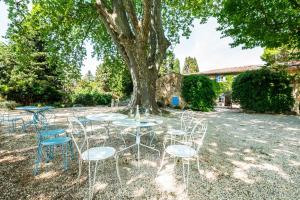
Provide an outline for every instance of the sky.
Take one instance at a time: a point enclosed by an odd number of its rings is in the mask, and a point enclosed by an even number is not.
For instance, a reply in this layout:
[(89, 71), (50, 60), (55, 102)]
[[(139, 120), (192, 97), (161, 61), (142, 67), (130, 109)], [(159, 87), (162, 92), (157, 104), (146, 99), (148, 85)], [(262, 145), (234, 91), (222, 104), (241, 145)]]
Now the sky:
[[(200, 71), (204, 71), (229, 67), (234, 67), (248, 65), (264, 64), (260, 57), (263, 53), (263, 49), (258, 47), (256, 48), (244, 50), (240, 47), (230, 48), (229, 43), (233, 40), (228, 37), (221, 39), (221, 34), (216, 29), (218, 25), (217, 20), (211, 17), (206, 24), (201, 24), (197, 21), (194, 22), (194, 27), (192, 33), (189, 38), (181, 37), (180, 43), (176, 45), (174, 49), (175, 57), (179, 59), (182, 68), (184, 61), (187, 56), (196, 57)], [(97, 67), (102, 62), (92, 57), (92, 45), (87, 42), (85, 46), (87, 49), (87, 56), (83, 62), (83, 65), (80, 72), (84, 75), (90, 70), (94, 75)], [(9, 22), (7, 16), (8, 15), (7, 8), (3, 1), (0, 1), (0, 29), (1, 41), (5, 40), (1, 37), (4, 36)]]

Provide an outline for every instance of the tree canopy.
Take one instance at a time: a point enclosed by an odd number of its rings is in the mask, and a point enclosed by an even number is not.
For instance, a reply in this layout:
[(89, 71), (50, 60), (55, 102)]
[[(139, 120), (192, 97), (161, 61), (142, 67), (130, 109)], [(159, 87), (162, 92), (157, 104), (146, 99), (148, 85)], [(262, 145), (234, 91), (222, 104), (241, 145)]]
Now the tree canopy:
[(8, 44), (1, 44), (0, 47), (0, 75), (1, 94), (5, 96), (10, 100), (14, 100), (21, 103), (27, 104), (41, 102), (51, 103), (63, 100), (63, 93), (67, 84), (71, 84), (73, 80), (79, 77), (79, 69), (73, 66), (68, 64), (61, 59), (54, 59), (47, 50), (47, 44), (42, 36), (40, 30), (43, 25), (35, 16), (40, 10), (40, 6), (34, 6), (28, 14), (23, 19), (14, 30), (10, 30), (7, 35), (9, 40)]
[(252, 48), (258, 46), (272, 48), (280, 47), (286, 45), (291, 49), (300, 48), (300, 3), (296, 0), (223, 0), (221, 1), (216, 1), (215, 6), (217, 7), (214, 14), (220, 25), (218, 29), (221, 31), (223, 36), (230, 36), (234, 39), (230, 46), (234, 47), (242, 44), (244, 48)]
[[(11, 22), (9, 27), (8, 34), (9, 34), (21, 29), (20, 24), (29, 13), (30, 1), (34, 7), (39, 7), (39, 11), (34, 13), (34, 17), (38, 22), (37, 23), (42, 24), (40, 31), (45, 40), (48, 45), (48, 50), (54, 54), (61, 56), (69, 62), (81, 64), (83, 58), (86, 54), (84, 46), (84, 41), (90, 41), (93, 46), (94, 54), (102, 59), (104, 55), (115, 55), (117, 47), (101, 19), (98, 8), (100, 4), (104, 5), (108, 12), (118, 12), (112, 9), (117, 9), (115, 4), (121, 1), (111, 0), (104, 1), (88, 0), (77, 1), (69, 0), (60, 0), (56, 1), (40, 0), (25, 0), (21, 1), (5, 0), (9, 8), (9, 18)], [(191, 32), (192, 23), (195, 16), (205, 16), (204, 12), (193, 12), (189, 6), (195, 7), (194, 3), (190, 3), (187, 1), (178, 1), (168, 0), (162, 2), (161, 11), (162, 24), (166, 33), (167, 39), (174, 44), (179, 42), (180, 35), (188, 36)], [(134, 34), (133, 25), (136, 19), (140, 23), (145, 16), (146, 12), (145, 8), (147, 3), (151, 3), (156, 4), (161, 1), (134, 0), (136, 1), (129, 1), (125, 10), (130, 24), (130, 31)], [(198, 4), (197, 7), (203, 6), (202, 4)], [(115, 23), (119, 23), (116, 19)], [(135, 16), (130, 15), (135, 14)]]
[(190, 57), (186, 57), (185, 60), (183, 69), (183, 73), (186, 74), (194, 73), (199, 72), (198, 64), (196, 58)]

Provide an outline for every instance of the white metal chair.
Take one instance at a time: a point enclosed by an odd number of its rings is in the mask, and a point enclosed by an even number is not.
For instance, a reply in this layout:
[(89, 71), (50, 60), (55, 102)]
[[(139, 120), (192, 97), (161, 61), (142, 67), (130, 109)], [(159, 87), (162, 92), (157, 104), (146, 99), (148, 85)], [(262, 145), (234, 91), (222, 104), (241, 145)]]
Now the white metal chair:
[(93, 129), (92, 125), (93, 127), (92, 121), (88, 119), (85, 117), (85, 113), (83, 109), (82, 110), (82, 105), (74, 105), (73, 108), (73, 116), (79, 120), (83, 125), (86, 129), (87, 127), (87, 125), (90, 124), (91, 130)]
[[(183, 169), (183, 175), (184, 181), (186, 185), (186, 189), (188, 190), (188, 181), (190, 165), (190, 161), (194, 159), (198, 160), (197, 161), (197, 165), (199, 173), (200, 171), (199, 158), (199, 151), (203, 144), (203, 142), (207, 132), (207, 123), (203, 121), (199, 121), (201, 122), (196, 122), (192, 129), (190, 134), (182, 141), (178, 141), (174, 139), (173, 139), (176, 143), (177, 144), (172, 144), (168, 146), (165, 149), (162, 158), (160, 167), (158, 171), (159, 173), (161, 169), (162, 169), (164, 160), (166, 155), (167, 154), (174, 158), (180, 158), (182, 159)], [(185, 165), (187, 165), (187, 174), (185, 171)]]
[(193, 124), (195, 119), (194, 120), (193, 112), (188, 110), (186, 110), (181, 114), (180, 123), (180, 129), (172, 128), (168, 128), (168, 130), (165, 137), (166, 137), (165, 140), (167, 139), (171, 140), (170, 141), (172, 145), (176, 139), (177, 140), (187, 139), (188, 132), (189, 133), (190, 133), (192, 128), (193, 128)]
[[(79, 155), (79, 166), (78, 183), (81, 175), (82, 166), (82, 162), (84, 161), (88, 162), (88, 167), (89, 167), (88, 171), (89, 183), (89, 193), (88, 195), (89, 199), (92, 199), (94, 186), (96, 180), (96, 176), (98, 164), (98, 161), (102, 161), (107, 159), (110, 158), (115, 158), (117, 175), (120, 182), (121, 184), (121, 179), (119, 174), (118, 163), (118, 157), (116, 153), (116, 150), (112, 147), (104, 146), (100, 147), (96, 147), (90, 148), (89, 146), (89, 142), (90, 138), (87, 135), (86, 129), (83, 125), (77, 118), (73, 117), (69, 117), (68, 119), (70, 128), (70, 134)], [(93, 182), (92, 183), (91, 170), (91, 162), (95, 162), (94, 174), (93, 178)]]

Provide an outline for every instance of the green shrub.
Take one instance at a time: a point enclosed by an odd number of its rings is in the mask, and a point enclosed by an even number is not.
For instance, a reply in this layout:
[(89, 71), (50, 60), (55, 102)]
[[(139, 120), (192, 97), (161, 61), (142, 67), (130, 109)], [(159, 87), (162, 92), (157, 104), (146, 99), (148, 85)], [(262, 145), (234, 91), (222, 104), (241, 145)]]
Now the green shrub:
[(182, 95), (187, 104), (192, 108), (190, 109), (205, 111), (209, 111), (213, 109), (215, 104), (216, 95), (215, 91), (215, 87), (212, 82), (209, 78), (205, 76), (195, 75), (191, 75), (187, 76), (184, 76), (182, 86)]
[(75, 104), (81, 104), (86, 106), (103, 105), (107, 105), (111, 103), (112, 95), (108, 93), (101, 93), (97, 91), (79, 91), (72, 95), (72, 103)]
[(15, 109), (16, 105), (17, 106), (19, 105), (14, 101), (2, 101), (4, 102), (0, 102), (0, 108), (9, 109), (11, 110)]
[(234, 81), (232, 86), (233, 90), (232, 96), (234, 101), (238, 101), (243, 109), (249, 110), (257, 112), (269, 112), (280, 113), (290, 111), (294, 103), (294, 100), (292, 96), (292, 89), (290, 86), (290, 78), (286, 72), (282, 71), (278, 72), (272, 71), (266, 68), (258, 70), (245, 72), (236, 77)]

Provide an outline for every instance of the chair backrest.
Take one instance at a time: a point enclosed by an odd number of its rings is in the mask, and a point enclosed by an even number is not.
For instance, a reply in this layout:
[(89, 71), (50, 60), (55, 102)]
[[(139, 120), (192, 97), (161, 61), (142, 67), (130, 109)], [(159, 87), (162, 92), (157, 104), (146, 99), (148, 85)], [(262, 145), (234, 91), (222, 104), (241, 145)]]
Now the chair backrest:
[(184, 131), (190, 132), (193, 127), (192, 128), (193, 124), (193, 113), (191, 111), (187, 110), (186, 110), (182, 113), (181, 118), (181, 130), (186, 130)]
[(203, 120), (196, 122), (192, 130), (190, 135), (190, 139), (195, 146), (198, 152), (199, 151), (203, 144), (204, 138), (206, 137), (207, 131), (207, 122)]
[(85, 127), (83, 125), (76, 117), (68, 117), (69, 127), (71, 137), (78, 152), (80, 157), (81, 157), (82, 153), (84, 150), (84, 148), (88, 149), (89, 148), (89, 144)]

